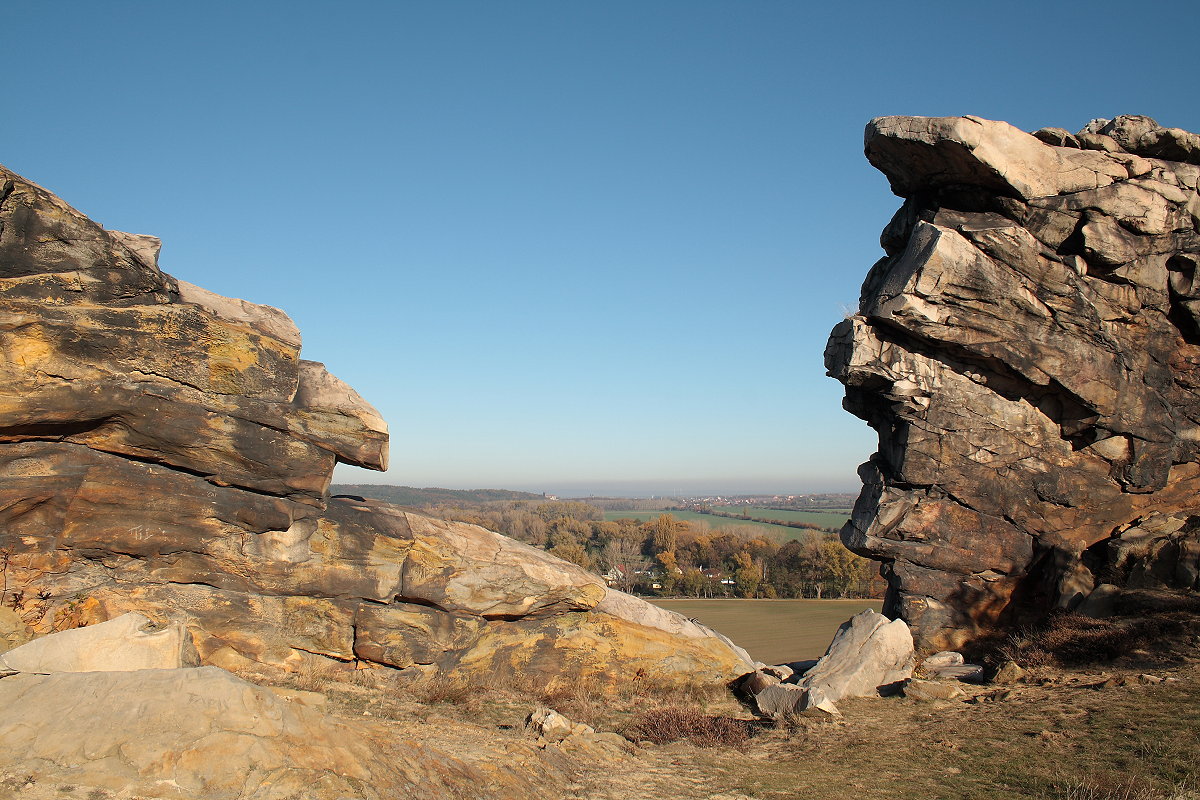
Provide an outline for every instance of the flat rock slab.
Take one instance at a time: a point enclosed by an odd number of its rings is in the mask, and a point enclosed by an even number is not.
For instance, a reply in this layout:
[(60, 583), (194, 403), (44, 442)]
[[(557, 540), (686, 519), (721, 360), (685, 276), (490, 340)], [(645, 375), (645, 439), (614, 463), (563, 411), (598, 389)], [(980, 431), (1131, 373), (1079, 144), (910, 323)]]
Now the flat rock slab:
[(189, 633), (183, 625), (176, 623), (158, 627), (147, 617), (139, 613), (131, 612), (109, 621), (92, 626), (59, 632), (28, 642), (0, 656), (0, 668), (18, 672), (41, 673), (109, 671), (128, 671), (152, 669), (173, 669), (198, 665), (199, 661)]
[(0, 679), (0, 764), (42, 782), (53, 781), (145, 796), (213, 800), (282, 800), (293, 797), (315, 800), (410, 798), (416, 800), (534, 797), (538, 787), (505, 764), (485, 772), (434, 750), (396, 740), (367, 720), (354, 727), (327, 718), (322, 711), (288, 700), (213, 666), (191, 669), (40, 675), (22, 674)]
[(936, 681), (912, 679), (905, 684), (903, 691), (904, 696), (912, 699), (924, 701), (941, 700), (948, 700), (962, 697), (964, 693), (961, 689), (953, 684)]

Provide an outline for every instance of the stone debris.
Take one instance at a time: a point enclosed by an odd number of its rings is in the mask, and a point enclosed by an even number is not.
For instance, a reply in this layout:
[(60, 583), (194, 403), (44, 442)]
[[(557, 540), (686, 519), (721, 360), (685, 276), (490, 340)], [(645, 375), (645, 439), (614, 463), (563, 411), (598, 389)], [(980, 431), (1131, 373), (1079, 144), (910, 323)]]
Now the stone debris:
[(595, 730), (589, 726), (579, 723), (573, 723), (563, 715), (551, 709), (542, 707), (535, 710), (526, 718), (525, 725), (526, 729), (535, 735), (549, 742), (559, 742), (571, 735), (587, 735), (594, 734)]
[(599, 732), (590, 726), (573, 722), (553, 709), (539, 707), (529, 714), (525, 721), (526, 732), (535, 739), (538, 748), (553, 748), (565, 752), (611, 758), (631, 754), (638, 748), (626, 738), (614, 732)]
[(845, 407), (880, 432), (879, 450), (859, 469), (864, 488), (841, 539), (855, 552), (882, 560), (889, 585), (887, 607), (911, 625), (920, 648), (951, 650), (1014, 626), (1036, 622), (1057, 608), (1103, 615), (1107, 590), (1092, 598), (1102, 579), (1119, 588), (1200, 590), (1200, 269), (1200, 137), (1139, 115), (1094, 121), (1077, 134), (1050, 128), (1032, 134), (982, 118), (883, 117), (866, 127), (866, 156), (905, 201), (880, 236), (885, 255), (867, 274), (857, 313), (834, 328), (825, 354), (827, 369), (846, 386)]

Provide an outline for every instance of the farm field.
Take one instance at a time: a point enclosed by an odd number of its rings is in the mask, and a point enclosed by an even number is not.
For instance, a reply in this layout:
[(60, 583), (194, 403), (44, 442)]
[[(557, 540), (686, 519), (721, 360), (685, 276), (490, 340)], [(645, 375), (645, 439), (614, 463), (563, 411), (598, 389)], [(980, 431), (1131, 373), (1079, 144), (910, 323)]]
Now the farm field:
[(689, 600), (650, 600), (656, 605), (692, 618), (724, 634), (748, 651), (752, 658), (768, 664), (784, 663), (820, 657), (828, 646), (839, 625), (860, 611), (869, 608), (880, 611), (882, 601), (793, 599), (779, 600), (731, 599)]
[(760, 507), (734, 506), (714, 506), (712, 510), (736, 514), (745, 513), (754, 517), (791, 522), (804, 522), (818, 525), (822, 527), (840, 528), (850, 516), (850, 509), (818, 510), (811, 511), (803, 510), (783, 510)]
[[(691, 511), (671, 511), (656, 510), (652, 511), (604, 511), (604, 520), (615, 520), (625, 518), (646, 522), (665, 514), (670, 514), (677, 520), (706, 523), (710, 528), (726, 528), (748, 527), (775, 534), (782, 542), (806, 538), (810, 531), (781, 525), (723, 517)], [(751, 508), (747, 512), (754, 516), (779, 519), (783, 521), (795, 521), (806, 522), (827, 528), (839, 528), (849, 518), (849, 513), (833, 512), (781, 511), (762, 508)], [(747, 507), (718, 507), (718, 510), (740, 513), (746, 511)]]
[(643, 522), (653, 520), (664, 514), (669, 514), (677, 520), (706, 523), (710, 528), (726, 528), (749, 527), (771, 532), (778, 535), (785, 541), (802, 537), (806, 534), (803, 529), (790, 528), (786, 526), (717, 517), (712, 515), (689, 511), (604, 511), (604, 520), (615, 520), (624, 518), (633, 519)]

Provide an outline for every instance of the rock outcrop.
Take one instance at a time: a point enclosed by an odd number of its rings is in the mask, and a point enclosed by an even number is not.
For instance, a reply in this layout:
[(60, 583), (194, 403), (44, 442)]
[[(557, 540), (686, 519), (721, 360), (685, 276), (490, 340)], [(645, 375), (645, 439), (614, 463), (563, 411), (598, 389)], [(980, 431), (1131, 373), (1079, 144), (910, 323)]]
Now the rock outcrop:
[(388, 798), (527, 798), (542, 793), (554, 798), (562, 776), (532, 757), (532, 748), (510, 755), (511, 764), (493, 758), (478, 764), (396, 737), (385, 725), (361, 719), (348, 723), (214, 667), (133, 672), (95, 672), (13, 676), (0, 680), (0, 749), (4, 770), (26, 776), (25, 781), (58, 784), (59, 789), (44, 796), (64, 796), (80, 785), (91, 789), (92, 796), (200, 798), (207, 800), (286, 800), (290, 798), (384, 800)]
[(49, 636), (42, 637), (0, 654), (0, 670), (46, 674), (62, 672), (126, 671), (150, 669), (173, 669), (197, 666), (198, 661), (190, 633), (181, 623), (158, 626), (142, 614), (132, 612), (93, 626), (65, 630)]
[(1099, 584), (1200, 589), (1200, 192), (1200, 135), (1160, 126), (1145, 116), (1091, 122), (1079, 135), (1049, 128), (1030, 135), (1004, 123), (975, 118), (885, 117), (869, 123), (865, 154), (906, 201), (880, 237), (886, 255), (868, 272), (857, 314), (835, 327), (825, 354), (828, 371), (846, 386), (845, 407), (879, 431), (879, 450), (859, 471), (865, 486), (841, 538), (854, 551), (880, 560), (890, 588), (884, 612), (908, 620), (923, 648), (955, 648), (1006, 627), (1035, 620), (1054, 608), (1073, 608)]
[(386, 469), (388, 428), (371, 406), (319, 364), (300, 359), (300, 335), (290, 319), (277, 309), (220, 296), (170, 277), (157, 267), (158, 239), (104, 230), (46, 190), (0, 169), (0, 549), (5, 604), (37, 635), (98, 622), (132, 611), (187, 627), (203, 663), (236, 668), (261, 664), (295, 666), (315, 658), (409, 669), (418, 675), (515, 673), (545, 686), (592, 677), (610, 683), (632, 674), (702, 683), (726, 682), (754, 668), (744, 652), (710, 630), (606, 588), (600, 579), (564, 561), (475, 526), (434, 520), (374, 501), (326, 497), (335, 462)]

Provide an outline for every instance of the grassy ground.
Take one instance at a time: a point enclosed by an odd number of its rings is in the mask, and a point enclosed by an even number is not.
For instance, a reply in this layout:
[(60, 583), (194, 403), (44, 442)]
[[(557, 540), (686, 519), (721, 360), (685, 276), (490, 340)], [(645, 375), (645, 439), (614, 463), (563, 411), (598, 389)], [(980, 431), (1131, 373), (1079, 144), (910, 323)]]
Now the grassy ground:
[(769, 664), (783, 663), (819, 657), (824, 653), (839, 625), (866, 608), (881, 609), (881, 602), (866, 600), (821, 600), (799, 599), (775, 600), (721, 599), (697, 600), (653, 600), (655, 604), (697, 620), (728, 636), (748, 651), (753, 658)]
[[(848, 797), (889, 798), (895, 800), (1198, 800), (1200, 785), (1200, 669), (1194, 656), (1189, 663), (1165, 665), (1144, 654), (1117, 663), (1073, 669), (1041, 667), (1030, 671), (1023, 682), (1010, 686), (966, 686), (967, 694), (958, 700), (923, 702), (900, 697), (849, 699), (838, 703), (844, 717), (810, 716), (775, 725), (758, 721), (726, 696), (689, 694), (664, 687), (648, 692), (628, 691), (614, 697), (595, 694), (583, 686), (548, 697), (529, 689), (470, 688), (399, 691), (389, 688), (309, 680), (298, 687), (327, 693), (331, 709), (352, 719), (366, 712), (395, 723), (397, 735), (468, 757), (487, 746), (513, 748), (522, 738), (521, 719), (538, 704), (548, 704), (571, 718), (605, 731), (634, 732), (647, 711), (693, 708), (725, 720), (741, 719), (751, 735), (740, 743), (706, 748), (684, 741), (655, 745), (644, 742), (628, 755), (574, 752), (565, 793), (547, 785), (545, 799), (604, 800), (650, 797), (660, 800), (843, 800)], [(1147, 672), (1158, 685), (1138, 681)]]

